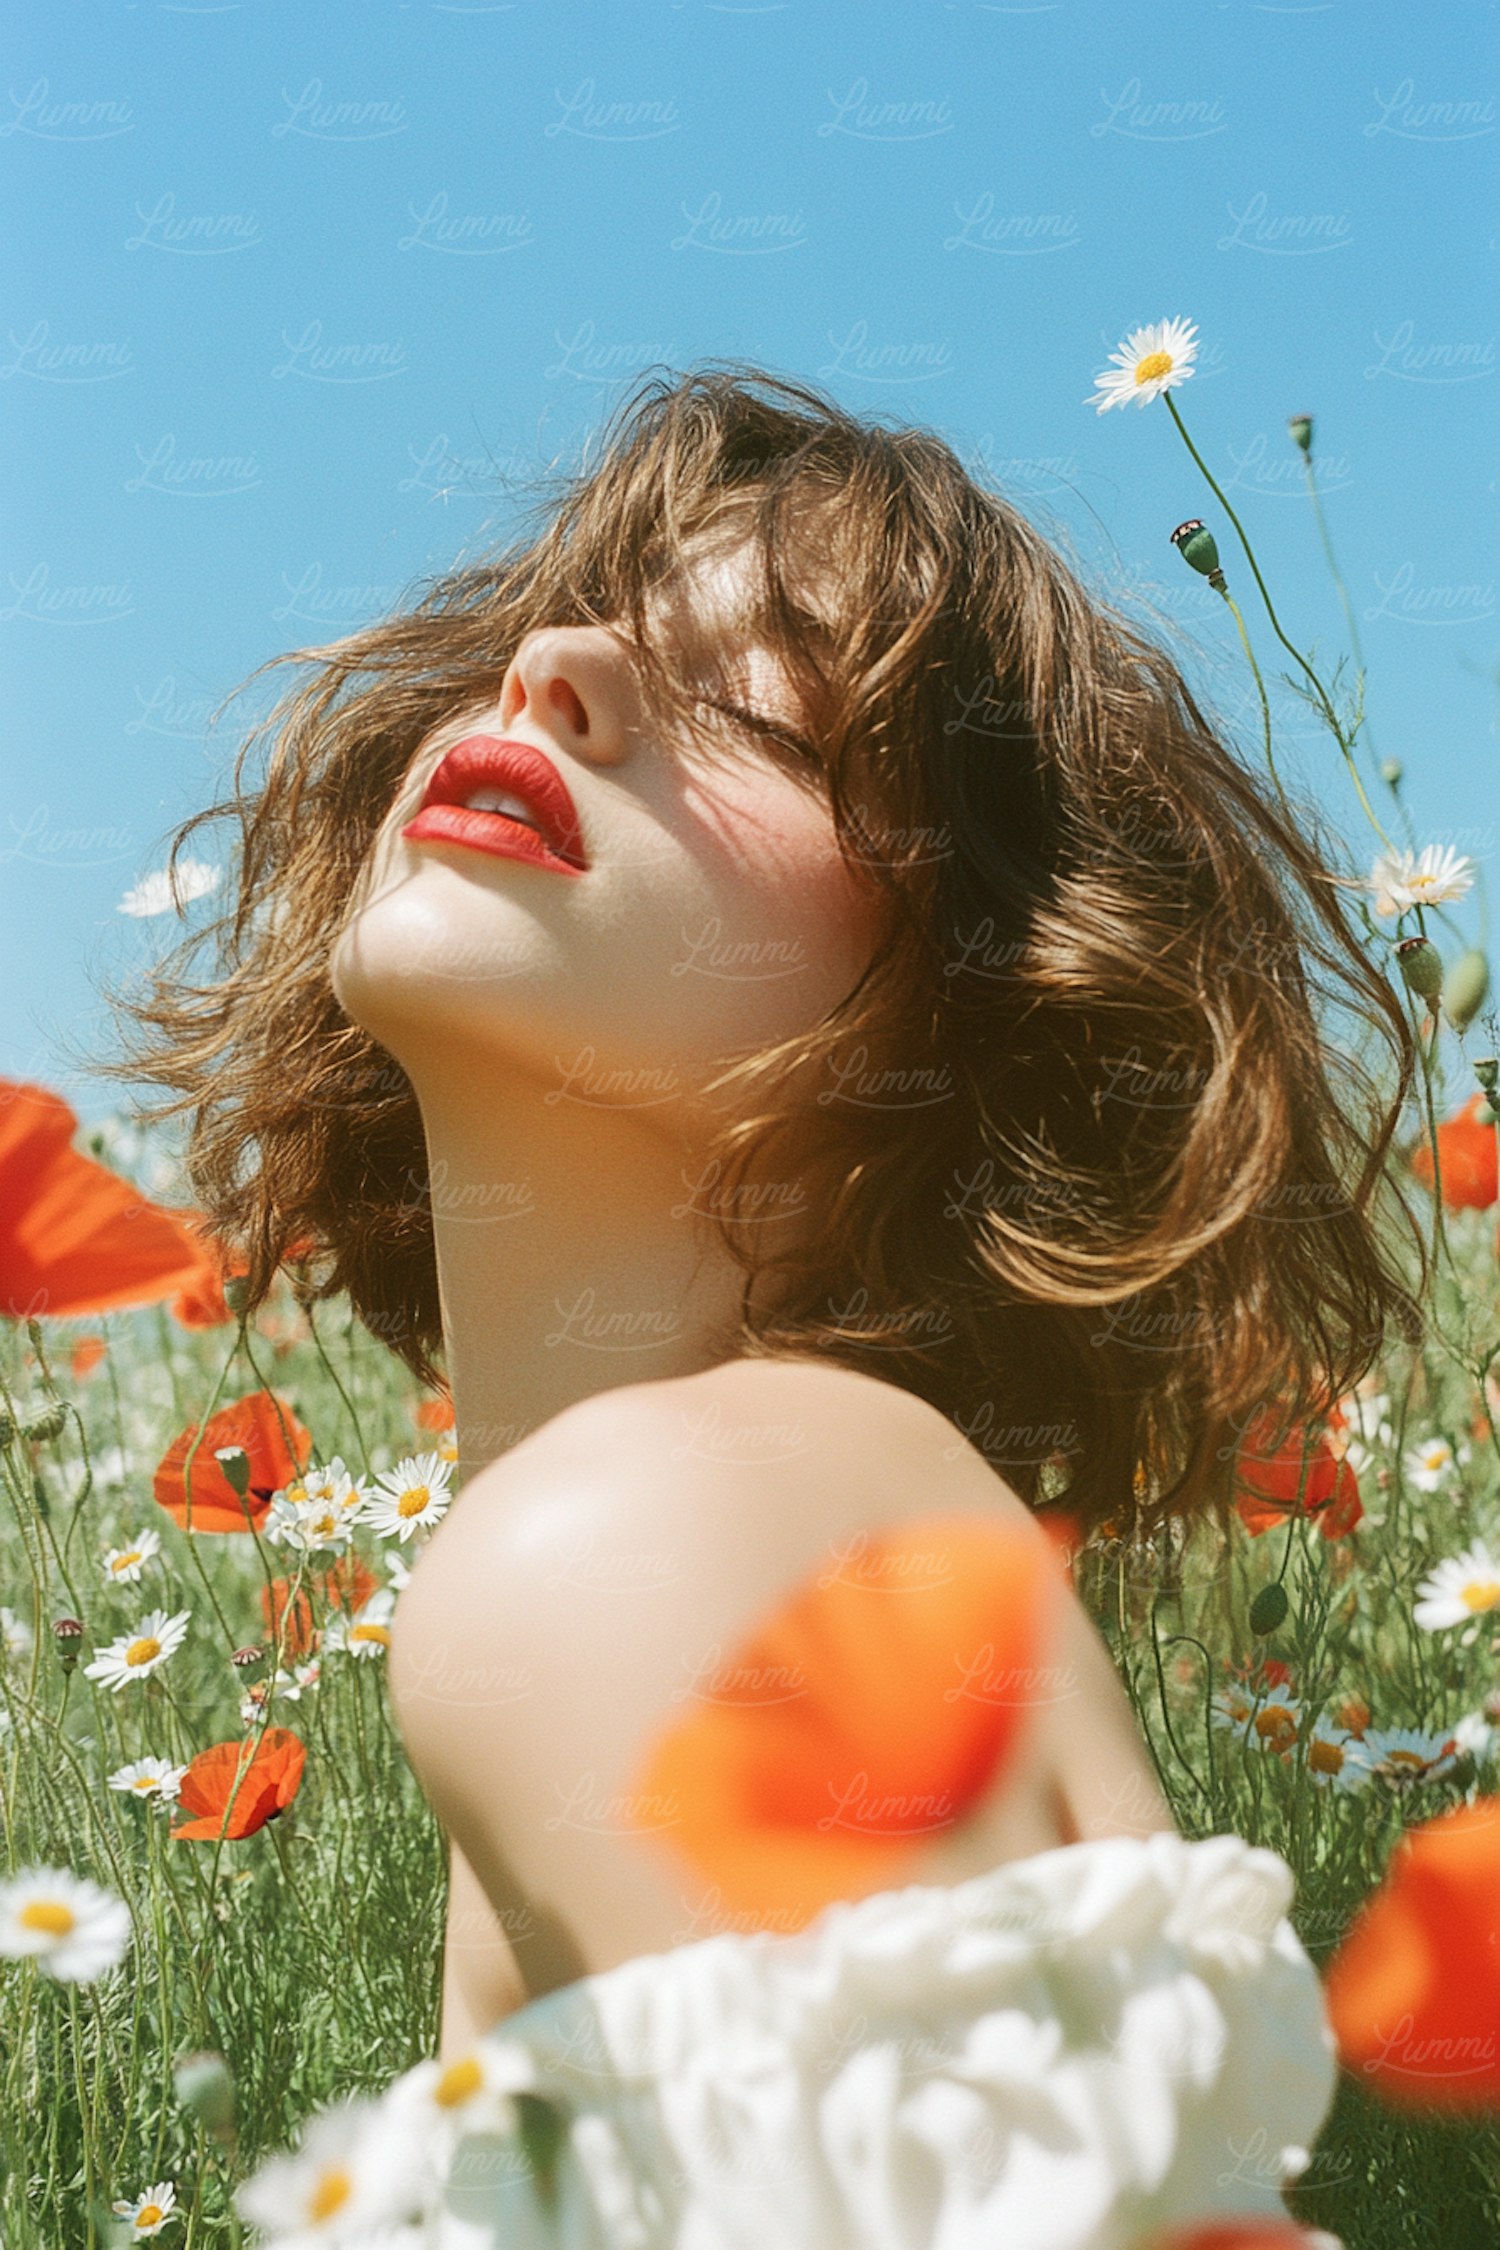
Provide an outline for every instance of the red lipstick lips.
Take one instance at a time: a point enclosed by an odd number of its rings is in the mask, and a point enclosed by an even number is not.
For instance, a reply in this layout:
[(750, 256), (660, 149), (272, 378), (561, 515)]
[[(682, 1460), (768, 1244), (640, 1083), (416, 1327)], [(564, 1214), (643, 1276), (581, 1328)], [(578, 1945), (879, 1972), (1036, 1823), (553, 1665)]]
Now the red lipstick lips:
[(421, 809), (402, 831), (407, 840), (454, 844), (575, 876), (587, 868), (576, 809), (558, 770), (540, 750), (516, 740), (476, 735), (459, 742), (443, 756), (430, 778)]

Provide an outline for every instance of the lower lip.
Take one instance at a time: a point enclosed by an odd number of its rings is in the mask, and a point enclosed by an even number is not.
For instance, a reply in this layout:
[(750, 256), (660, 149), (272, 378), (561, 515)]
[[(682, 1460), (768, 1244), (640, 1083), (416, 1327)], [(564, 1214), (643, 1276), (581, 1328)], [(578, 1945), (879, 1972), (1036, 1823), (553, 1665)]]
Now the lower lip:
[(431, 805), (420, 811), (401, 833), (407, 841), (449, 844), (572, 876), (583, 874), (584, 869), (558, 855), (534, 829), (501, 813), (453, 805)]

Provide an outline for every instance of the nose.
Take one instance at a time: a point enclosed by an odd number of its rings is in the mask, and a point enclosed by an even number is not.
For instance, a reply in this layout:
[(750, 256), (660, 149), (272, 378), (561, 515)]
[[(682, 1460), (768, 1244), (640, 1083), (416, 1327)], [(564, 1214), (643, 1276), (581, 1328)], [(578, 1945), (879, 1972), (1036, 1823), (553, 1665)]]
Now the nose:
[(500, 719), (508, 727), (524, 716), (563, 750), (598, 763), (612, 763), (625, 753), (628, 685), (622, 674), (620, 653), (606, 633), (591, 627), (551, 626), (533, 629), (524, 636), (507, 670), (501, 692)]

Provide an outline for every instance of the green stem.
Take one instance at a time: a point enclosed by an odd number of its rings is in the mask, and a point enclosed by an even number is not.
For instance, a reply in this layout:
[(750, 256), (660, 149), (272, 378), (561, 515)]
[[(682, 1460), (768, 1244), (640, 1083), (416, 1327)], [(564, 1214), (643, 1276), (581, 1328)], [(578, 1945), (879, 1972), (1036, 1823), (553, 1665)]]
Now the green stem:
[(1330, 697), (1315, 669), (1283, 630), (1248, 537), (1227, 497), (1195, 446), (1169, 391), (1165, 393), (1166, 404), (1186, 447), (1235, 530), (1248, 561), (1275, 635), (1309, 680), (1344, 758), (1364, 811), (1389, 852), (1396, 849), (1370, 805), (1351, 753), (1349, 743)]
[(1241, 610), (1222, 580), (1217, 589), (1234, 617), (1244, 653), (1251, 670), (1260, 703), (1265, 753), (1269, 770), (1283, 804), (1288, 801), (1274, 758), (1271, 714), (1266, 690), (1260, 668), (1256, 659)]

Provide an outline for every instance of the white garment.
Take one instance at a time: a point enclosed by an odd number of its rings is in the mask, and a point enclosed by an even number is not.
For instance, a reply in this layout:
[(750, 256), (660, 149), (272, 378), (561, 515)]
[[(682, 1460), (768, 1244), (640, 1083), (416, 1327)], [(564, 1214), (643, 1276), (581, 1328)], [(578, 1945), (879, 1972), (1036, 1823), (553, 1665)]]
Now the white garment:
[(1163, 1833), (1075, 1844), (1001, 1866), (952, 1888), (913, 1885), (829, 1906), (799, 1932), (714, 1935), (574, 1981), (503, 2019), (481, 2044), (512, 2089), (530, 2089), (556, 2106), (561, 2129), (549, 2206), (515, 2136), (468, 2133), (456, 2145), (440, 2213), (410, 2240), (450, 2250), (1126, 2250), (1157, 2227), (1231, 2215), (1288, 2215), (1278, 2189), (1301, 2169), (1333, 2098), (1337, 2062), (1317, 1975), (1286, 1917), (1293, 1877), (1281, 1857), (1228, 1834), (1194, 1842)]

